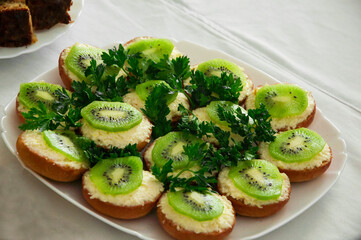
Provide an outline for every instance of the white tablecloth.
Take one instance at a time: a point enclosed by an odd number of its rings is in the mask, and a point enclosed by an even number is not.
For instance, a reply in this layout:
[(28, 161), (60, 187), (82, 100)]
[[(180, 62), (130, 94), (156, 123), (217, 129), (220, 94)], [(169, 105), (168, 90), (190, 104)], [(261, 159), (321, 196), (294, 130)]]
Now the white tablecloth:
[[(105, 1), (87, 0), (82, 13), (72, 28), (58, 40), (36, 52), (11, 59), (0, 60), (0, 104), (4, 106), (18, 93), (20, 82), (27, 82), (44, 72), (56, 66), (59, 53), (65, 48), (79, 42), (100, 46), (116, 41), (124, 42), (137, 36), (148, 36), (163, 37), (191, 41), (213, 49), (221, 50), (260, 69), (281, 81), (296, 83), (312, 91), (318, 106), (326, 117), (330, 119), (341, 131), (341, 137), (346, 140), (348, 156), (347, 164), (339, 180), (325, 196), (300, 216), (260, 239), (361, 239), (361, 123), (361, 2), (357, 0), (322, 0), (318, 1), (304, 0), (291, 1), (277, 0), (273, 1), (229, 0), (221, 1), (201, 0), (197, 1), (185, 0), (172, 1), (162, 0), (111, 0)], [(0, 239), (136, 239), (92, 217), (57, 195), (23, 169), (1, 139), (0, 144)]]

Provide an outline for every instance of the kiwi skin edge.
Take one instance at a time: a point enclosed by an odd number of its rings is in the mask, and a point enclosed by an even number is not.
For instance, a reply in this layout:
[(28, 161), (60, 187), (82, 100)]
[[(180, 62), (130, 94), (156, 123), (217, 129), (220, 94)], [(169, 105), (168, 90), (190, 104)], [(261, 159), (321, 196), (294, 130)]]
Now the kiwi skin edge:
[(168, 219), (162, 211), (160, 206), (158, 206), (157, 210), (157, 214), (159, 221), (166, 232), (176, 239), (181, 240), (217, 240), (226, 238), (232, 231), (235, 223), (235, 219), (234, 219), (232, 227), (225, 229), (225, 231), (219, 232), (218, 231), (206, 233), (197, 233), (183, 229), (178, 230), (178, 226), (172, 221)]

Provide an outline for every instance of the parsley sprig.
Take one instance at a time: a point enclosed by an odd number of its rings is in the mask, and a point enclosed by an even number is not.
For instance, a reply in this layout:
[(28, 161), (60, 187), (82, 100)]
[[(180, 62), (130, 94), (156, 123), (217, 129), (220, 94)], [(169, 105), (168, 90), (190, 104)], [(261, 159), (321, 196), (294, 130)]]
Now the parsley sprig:
[(131, 156), (136, 156), (141, 157), (139, 152), (137, 149), (136, 144), (129, 144), (123, 148), (111, 147), (110, 149), (106, 150), (96, 145), (95, 142), (85, 137), (77, 137), (75, 140), (76, 145), (83, 151), (84, 155), (89, 162), (91, 166), (93, 166), (99, 161), (103, 159), (114, 158), (124, 157)]
[(144, 114), (149, 118), (154, 125), (152, 131), (152, 137), (155, 139), (168, 133), (172, 130), (171, 121), (166, 118), (170, 111), (166, 99), (167, 95), (173, 94), (172, 90), (171, 90), (164, 84), (156, 85), (151, 93), (147, 98), (145, 102), (145, 109), (141, 109)]
[(191, 72), (191, 78), (190, 83), (192, 85), (186, 86), (186, 90), (191, 96), (193, 108), (198, 107), (202, 107), (208, 105), (212, 101), (220, 100), (229, 101), (236, 103), (238, 103), (238, 98), (243, 88), (241, 79), (233, 74), (229, 74), (223, 71), (220, 77), (216, 76), (207, 76), (202, 71), (197, 70)]

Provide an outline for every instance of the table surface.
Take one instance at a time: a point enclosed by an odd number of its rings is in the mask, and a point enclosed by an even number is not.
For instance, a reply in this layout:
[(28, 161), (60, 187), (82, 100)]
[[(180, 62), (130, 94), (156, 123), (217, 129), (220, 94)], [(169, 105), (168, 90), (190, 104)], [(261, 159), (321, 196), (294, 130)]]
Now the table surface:
[[(56, 66), (59, 54), (65, 48), (79, 42), (100, 46), (114, 42), (124, 42), (138, 36), (150, 36), (192, 41), (212, 49), (223, 51), (252, 65), (283, 82), (296, 83), (311, 91), (324, 115), (340, 129), (342, 138), (346, 140), (348, 157), (346, 166), (338, 181), (328, 193), (304, 213), (290, 222), (260, 239), (287, 239), (290, 235), (294, 239), (361, 239), (361, 150), (360, 146), (361, 126), (361, 43), (361, 2), (357, 0), (324, 0), (316, 1), (306, 0), (286, 1), (282, 0), (268, 1), (235, 0), (215, 1), (201, 0), (197, 1), (185, 0), (170, 1), (164, 0), (101, 1), (95, 0), (86, 0), (82, 13), (69, 31), (55, 42), (35, 52), (10, 59), (0, 60), (0, 103), (3, 107), (18, 93), (20, 82), (27, 82), (44, 72)], [(1, 200), (0, 223), (0, 239), (137, 239), (113, 228), (82, 211), (53, 192), (23, 169), (1, 139), (0, 144), (0, 192)]]

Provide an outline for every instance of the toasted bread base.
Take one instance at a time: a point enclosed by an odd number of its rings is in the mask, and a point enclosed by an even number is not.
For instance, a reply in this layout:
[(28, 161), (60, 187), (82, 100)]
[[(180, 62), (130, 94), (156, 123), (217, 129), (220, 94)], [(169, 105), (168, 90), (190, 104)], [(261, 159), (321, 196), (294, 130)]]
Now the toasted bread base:
[(16, 114), (18, 118), (21, 123), (25, 123), (26, 120), (25, 119), (22, 114), (23, 113), (18, 110), (20, 103), (18, 99), (18, 97), (17, 95), (16, 102)]
[(84, 178), (83, 176), (82, 187), (82, 192), (83, 196), (90, 206), (91, 205), (94, 209), (108, 216), (113, 217), (119, 219), (135, 219), (144, 216), (150, 212), (156, 204), (162, 193), (162, 191), (159, 195), (154, 201), (145, 202), (144, 205), (132, 206), (123, 206), (115, 205), (111, 203), (102, 201), (96, 198), (92, 198), (88, 190), (84, 186)]
[(285, 169), (279, 168), (280, 172), (281, 172), (285, 173), (289, 178), (291, 183), (292, 182), (302, 182), (309, 181), (320, 176), (321, 175), (328, 169), (331, 164), (333, 156), (331, 147), (330, 146), (330, 150), (331, 156), (329, 160), (330, 161), (324, 161), (321, 166), (310, 169), (301, 170), (297, 170)]
[(38, 153), (25, 144), (23, 136), (24, 136), (24, 132), (19, 135), (16, 145), (17, 150), (19, 157), (24, 164), (31, 169), (41, 175), (53, 180), (61, 182), (70, 182), (79, 179), (82, 175), (87, 169), (87, 168), (74, 169), (74, 168), (63, 166), (58, 165), (58, 164), (47, 157), (40, 156)]
[(178, 229), (177, 225), (172, 221), (166, 217), (164, 213), (162, 212), (161, 207), (157, 207), (157, 213), (159, 221), (165, 231), (169, 234), (176, 239), (181, 240), (212, 240), (223, 239), (229, 235), (233, 229), (235, 222), (235, 220), (232, 226), (232, 227), (219, 232), (199, 233), (197, 233), (183, 229)]
[(245, 204), (244, 204), (243, 200), (239, 200), (227, 195), (226, 194), (222, 192), (220, 187), (218, 187), (218, 192), (222, 195), (226, 196), (228, 200), (230, 200), (237, 214), (243, 216), (259, 218), (262, 217), (266, 217), (274, 214), (283, 208), (290, 198), (291, 192), (291, 184), (288, 190), (289, 192), (288, 198), (282, 201), (277, 202), (272, 204), (264, 205), (261, 208), (257, 206), (253, 206)]
[(73, 91), (73, 89), (71, 86), (71, 85), (73, 81), (66, 72), (65, 61), (67, 55), (66, 50), (67, 50), (72, 47), (64, 49), (61, 53), (59, 57), (58, 64), (58, 66), (59, 74), (64, 85), (67, 90)]
[(146, 152), (149, 151), (149, 150), (153, 145), (154, 147), (155, 141), (154, 141), (146, 147), (146, 150), (145, 148), (142, 154), (142, 157), (144, 161), (146, 168), (150, 171), (151, 171), (151, 167), (152, 167), (151, 163), (151, 159), (150, 159), (146, 156)]

